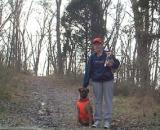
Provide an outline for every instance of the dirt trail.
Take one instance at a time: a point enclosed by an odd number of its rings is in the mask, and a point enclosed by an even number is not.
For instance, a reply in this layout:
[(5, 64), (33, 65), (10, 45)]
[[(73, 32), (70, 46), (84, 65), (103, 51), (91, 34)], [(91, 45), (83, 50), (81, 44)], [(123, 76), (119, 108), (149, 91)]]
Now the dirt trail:
[[(56, 80), (51, 78), (30, 76), (32, 77), (25, 77), (23, 80), (23, 84), (25, 92), (21, 94), (22, 93), (17, 93), (15, 100), (7, 101), (0, 100), (0, 104), (1, 108), (3, 107), (5, 111), (5, 114), (1, 114), (2, 112), (0, 114), (0, 129), (6, 127), (10, 127), (15, 128), (22, 127), (27, 128), (27, 129), (28, 130), (32, 130), (28, 128), (36, 127), (35, 128), (39, 128), (43, 129), (44, 128), (48, 128), (48, 127), (52, 129), (55, 128), (64, 128), (68, 130), (79, 130), (83, 128), (77, 125), (77, 111), (75, 105), (77, 99), (78, 99), (79, 95), (78, 91), (77, 91), (80, 86), (76, 86), (75, 84), (70, 83), (68, 84), (66, 81), (60, 80)], [(155, 128), (151, 129), (146, 127), (148, 126), (142, 125), (140, 129), (139, 127), (139, 123), (136, 123), (135, 126), (131, 126), (129, 121), (133, 119), (128, 119), (128, 124), (124, 116), (121, 118), (119, 117), (119, 119), (115, 118), (117, 121), (122, 122), (111, 129), (114, 130), (135, 130), (139, 129), (148, 130), (156, 130)], [(92, 89), (90, 89), (91, 91), (89, 96), (91, 100), (92, 104), (93, 102), (93, 98)], [(88, 126), (86, 129), (89, 130)], [(156, 129), (159, 130), (159, 127)], [(70, 84), (72, 85), (70, 86), (68, 85)], [(118, 127), (121, 126), (120, 128)]]
[(64, 85), (66, 84), (58, 81), (55, 82), (51, 79), (43, 77), (30, 77), (26, 79), (25, 80), (26, 92), (25, 96), (20, 96), (21, 100), (17, 102), (19, 103), (13, 102), (8, 104), (8, 114), (2, 119), (0, 121), (1, 126), (11, 126), (9, 127), (16, 126), (28, 126), (47, 127), (70, 127), (74, 128), (76, 125), (76, 112), (75, 103), (78, 97), (77, 94), (78, 94), (77, 89), (76, 87), (69, 88)]

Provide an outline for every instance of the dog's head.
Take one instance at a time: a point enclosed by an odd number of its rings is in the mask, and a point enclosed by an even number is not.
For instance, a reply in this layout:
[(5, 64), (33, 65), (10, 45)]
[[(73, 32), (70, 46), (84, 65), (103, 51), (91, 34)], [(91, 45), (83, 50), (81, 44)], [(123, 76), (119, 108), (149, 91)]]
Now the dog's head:
[(87, 88), (79, 88), (80, 98), (83, 99), (87, 98), (89, 91), (89, 89)]

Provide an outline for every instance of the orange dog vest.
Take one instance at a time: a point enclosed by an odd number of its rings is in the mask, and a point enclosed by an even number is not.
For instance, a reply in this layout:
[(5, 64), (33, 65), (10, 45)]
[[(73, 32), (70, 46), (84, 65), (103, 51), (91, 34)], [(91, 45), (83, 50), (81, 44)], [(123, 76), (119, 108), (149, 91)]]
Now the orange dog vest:
[(88, 112), (87, 109), (87, 108), (90, 104), (90, 102), (88, 98), (87, 99), (79, 100), (77, 102), (77, 107), (79, 110), (79, 120), (83, 122), (87, 122), (85, 123), (90, 122), (88, 121), (92, 119), (93, 121), (93, 116), (89, 114), (92, 114)]

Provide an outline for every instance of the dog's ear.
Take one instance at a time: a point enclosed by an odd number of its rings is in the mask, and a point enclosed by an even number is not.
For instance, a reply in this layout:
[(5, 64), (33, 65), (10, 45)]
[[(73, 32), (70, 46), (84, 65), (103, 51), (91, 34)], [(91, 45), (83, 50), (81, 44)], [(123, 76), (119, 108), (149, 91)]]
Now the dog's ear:
[(83, 88), (79, 88), (78, 91), (81, 92)]

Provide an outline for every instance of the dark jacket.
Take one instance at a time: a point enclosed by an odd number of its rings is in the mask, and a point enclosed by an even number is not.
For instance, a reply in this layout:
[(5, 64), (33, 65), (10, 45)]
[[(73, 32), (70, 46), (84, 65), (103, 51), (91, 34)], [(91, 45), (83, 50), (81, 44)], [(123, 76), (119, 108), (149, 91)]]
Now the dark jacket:
[(120, 63), (114, 56), (115, 55), (111, 55), (110, 58), (113, 59), (114, 63), (113, 61), (113, 66), (111, 67), (106, 66), (106, 68), (104, 65), (107, 55), (105, 51), (104, 50), (102, 55), (98, 57), (96, 54), (97, 53), (93, 53), (90, 57), (87, 64), (86, 63), (85, 72), (83, 83), (83, 87), (87, 87), (89, 83), (90, 78), (93, 80), (91, 81), (98, 82), (109, 81), (114, 79), (114, 78), (113, 74), (112, 69), (116, 69), (118, 68)]

